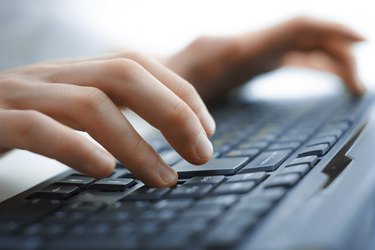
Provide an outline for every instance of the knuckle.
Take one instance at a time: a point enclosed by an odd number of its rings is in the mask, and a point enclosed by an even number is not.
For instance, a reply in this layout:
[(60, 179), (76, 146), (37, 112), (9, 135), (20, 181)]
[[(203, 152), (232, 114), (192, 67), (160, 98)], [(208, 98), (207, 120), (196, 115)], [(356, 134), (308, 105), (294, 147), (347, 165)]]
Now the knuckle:
[(12, 91), (10, 90), (21, 88), (26, 86), (25, 83), (25, 82), (22, 78), (18, 77), (15, 77), (11, 75), (5, 75), (0, 77), (0, 94), (7, 94), (5, 93)]
[(303, 16), (298, 16), (291, 19), (289, 22), (290, 27), (297, 33), (295, 34), (299, 34), (299, 35), (307, 33), (305, 32), (310, 30), (315, 28), (315, 23), (316, 23), (314, 19), (310, 17), (301, 15)]
[(178, 91), (177, 95), (179, 95), (182, 99), (186, 100), (190, 100), (194, 98), (194, 97), (198, 95), (198, 93), (193, 85), (187, 82), (185, 83), (180, 85)]
[(127, 51), (123, 53), (123, 57), (126, 58), (133, 60), (136, 62), (137, 62), (141, 63), (146, 61), (149, 60), (149, 56), (146, 55), (146, 54), (136, 51)]
[(176, 126), (179, 126), (185, 123), (189, 120), (190, 109), (188, 105), (184, 102), (181, 100), (176, 103), (167, 116), (167, 122)]
[(139, 64), (134, 60), (127, 58), (121, 58), (119, 59), (114, 59), (107, 63), (107, 67), (109, 75), (118, 79), (128, 79), (133, 78), (130, 76), (138, 75), (143, 69), (141, 65)]
[(56, 67), (55, 65), (51, 65), (44, 63), (38, 63), (40, 64), (29, 65), (31, 66), (26, 66), (22, 68), (21, 72), (27, 74), (34, 74), (42, 72), (48, 72), (52, 70), (50, 69), (55, 69)]
[(90, 112), (98, 110), (102, 105), (108, 101), (108, 98), (104, 92), (94, 87), (85, 87), (84, 90), (80, 91), (77, 95), (79, 105), (83, 110), (81, 111), (86, 112)]
[(192, 41), (191, 46), (196, 48), (199, 49), (205, 48), (208, 45), (206, 44), (210, 44), (210, 43), (214, 38), (211, 36), (200, 36), (196, 38), (195, 38), (193, 42)]
[(136, 136), (135, 141), (130, 149), (130, 150), (132, 154), (132, 155), (137, 154), (140, 152), (145, 152), (145, 143), (143, 143), (143, 139), (139, 136)]
[(230, 61), (234, 59), (236, 61), (241, 52), (240, 50), (240, 46), (237, 39), (231, 39), (230, 37), (228, 38), (220, 38), (222, 49), (224, 56), (223, 58), (227, 58), (229, 65), (233, 64), (234, 63)]
[(297, 16), (292, 19), (291, 18), (291, 22), (297, 25), (299, 25), (304, 26), (312, 23), (313, 22), (313, 18), (307, 16), (301, 15), (299, 16)]
[(20, 137), (21, 138), (27, 138), (31, 136), (36, 128), (38, 128), (41, 121), (44, 118), (42, 114), (36, 111), (32, 110), (27, 110), (29, 111), (20, 111), (16, 119), (15, 125), (14, 127), (17, 133)]

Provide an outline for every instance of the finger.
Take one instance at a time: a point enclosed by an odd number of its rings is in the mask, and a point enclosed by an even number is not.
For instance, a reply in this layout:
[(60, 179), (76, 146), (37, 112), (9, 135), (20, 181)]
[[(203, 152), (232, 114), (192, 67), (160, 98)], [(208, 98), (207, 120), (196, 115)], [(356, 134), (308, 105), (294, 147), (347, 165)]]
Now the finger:
[(192, 109), (186, 103), (140, 65), (134, 61), (129, 59), (116, 59), (112, 60), (88, 62), (78, 64), (66, 65), (58, 69), (52, 78), (63, 79), (68, 82), (81, 85), (92, 86), (102, 90), (116, 102), (122, 103), (137, 113), (152, 125), (160, 130), (169, 142), (184, 158), (193, 163), (198, 164), (204, 163), (210, 159), (212, 155), (212, 145), (208, 139), (205, 131), (201, 124), (199, 119)]
[(87, 132), (126, 166), (135, 176), (144, 181), (148, 185), (157, 187), (174, 185), (177, 180), (177, 173), (161, 160), (160, 156), (153, 150), (151, 146), (144, 141), (114, 104), (109, 99), (104, 93), (95, 88), (61, 84), (49, 85), (43, 84), (36, 87), (33, 85), (26, 92), (31, 94), (26, 94), (17, 100), (13, 100), (13, 102), (21, 103), (16, 107), (20, 109), (27, 108), (37, 110), (63, 122), (68, 121), (68, 124), (76, 123), (83, 130)]
[(353, 89), (349, 88), (349, 84), (346, 85), (351, 91), (355, 93), (360, 94), (364, 92), (364, 88), (362, 84), (358, 80), (350, 78), (348, 80), (348, 73), (347, 66), (343, 65), (342, 63), (338, 62), (337, 58), (333, 57), (325, 52), (318, 50), (319, 51), (303, 52), (291, 52), (287, 54), (283, 60), (283, 65), (286, 66), (304, 67), (313, 69), (320, 70), (332, 73), (342, 78), (345, 83), (351, 81), (349, 80), (355, 81), (356, 87), (360, 89)]
[(298, 17), (286, 22), (286, 23), (282, 24), (287, 30), (290, 29), (294, 35), (293, 37), (299, 38), (303, 38), (304, 35), (309, 35), (317, 37), (322, 36), (331, 36), (351, 41), (356, 42), (364, 41), (366, 39), (363, 36), (346, 26), (335, 22), (325, 21), (326, 20), (317, 19), (309, 17)]
[(303, 67), (313, 69), (324, 71), (334, 74), (340, 77), (342, 77), (340, 74), (342, 70), (337, 67), (337, 63), (335, 59), (333, 59), (328, 55), (320, 51), (313, 51), (311, 52), (291, 52), (287, 54), (283, 60), (282, 65), (283, 66), (299, 67)]
[(355, 58), (351, 52), (351, 45), (347, 43), (331, 39), (322, 44), (325, 53), (326, 53), (334, 59), (336, 60), (337, 66), (340, 70), (339, 74), (343, 79), (350, 91), (357, 95), (362, 95), (364, 92), (364, 87), (358, 79), (357, 75), (356, 62)]
[(99, 178), (107, 177), (113, 170), (115, 165), (115, 159), (108, 153), (98, 147), (69, 128), (59, 123), (45, 115), (36, 111), (0, 110), (0, 120), (7, 121), (0, 123), (0, 147), (7, 149), (17, 148), (31, 151), (57, 160), (81, 172)]
[[(191, 109), (195, 112), (199, 119), (207, 134), (210, 136), (214, 134), (216, 126), (214, 120), (210, 114), (201, 98), (193, 86), (184, 79), (154, 59), (150, 57), (137, 52), (128, 51), (120, 53), (103, 55), (98, 57), (84, 58), (80, 60), (72, 61), (75, 63), (79, 63), (108, 60), (127, 58), (136, 61), (161, 82), (175, 93), (179, 97), (190, 106)], [(50, 77), (50, 81), (58, 83), (60, 76), (54, 76)], [(65, 64), (70, 61), (64, 62), (58, 62)]]
[(145, 68), (149, 72), (159, 80), (170, 89), (188, 105), (198, 117), (207, 134), (210, 136), (214, 134), (216, 125), (214, 120), (208, 111), (203, 101), (195, 89), (191, 84), (181, 77), (163, 65), (158, 62), (154, 59), (145, 55), (135, 52), (125, 52), (118, 55), (114, 55), (116, 59), (118, 56), (131, 59), (137, 62)]

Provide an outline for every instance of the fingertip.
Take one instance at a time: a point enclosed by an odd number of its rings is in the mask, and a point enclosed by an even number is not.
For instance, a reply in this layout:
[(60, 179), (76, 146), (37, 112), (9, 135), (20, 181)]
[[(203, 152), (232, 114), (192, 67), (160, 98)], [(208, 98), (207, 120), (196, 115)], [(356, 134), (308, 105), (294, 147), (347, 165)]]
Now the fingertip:
[(216, 130), (216, 123), (212, 116), (207, 112), (207, 115), (204, 116), (204, 119), (203, 126), (206, 132), (208, 137), (209, 137), (213, 136)]
[(364, 42), (368, 40), (368, 39), (358, 33), (354, 32), (353, 33), (353, 40), (355, 40), (355, 42)]
[[(158, 166), (158, 171), (160, 178), (160, 187), (168, 187), (176, 185), (178, 178), (176, 171), (166, 164), (162, 162), (160, 162)], [(158, 184), (157, 186), (159, 186)]]
[(196, 159), (198, 164), (202, 164), (205, 163), (211, 159), (213, 154), (213, 146), (210, 140), (208, 139), (207, 134), (206, 135), (203, 131), (199, 134), (198, 139), (198, 141), (195, 148), (196, 152)]
[(366, 90), (366, 88), (362, 83), (358, 82), (355, 86), (354, 93), (356, 96), (361, 96), (365, 94)]
[(101, 149), (97, 149), (94, 153), (95, 167), (91, 167), (91, 171), (92, 173), (91, 175), (98, 179), (108, 177), (113, 171), (116, 165), (116, 159), (106, 151), (105, 151)]
[(348, 79), (345, 80), (345, 77), (344, 79), (344, 83), (346, 83), (346, 86), (349, 91), (354, 95), (359, 97), (365, 94), (366, 90), (366, 87), (356, 78), (358, 77), (353, 76)]

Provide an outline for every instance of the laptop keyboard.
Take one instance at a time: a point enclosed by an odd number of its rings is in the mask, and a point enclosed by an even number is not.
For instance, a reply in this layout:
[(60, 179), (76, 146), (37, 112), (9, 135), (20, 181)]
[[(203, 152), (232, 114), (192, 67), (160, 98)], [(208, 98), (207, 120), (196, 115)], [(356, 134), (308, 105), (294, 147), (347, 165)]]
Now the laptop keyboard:
[(214, 113), (217, 124), (217, 133), (211, 138), (214, 148), (214, 159), (204, 165), (196, 166), (185, 161), (160, 137), (153, 138), (150, 142), (160, 154), (164, 160), (178, 172), (179, 180), (175, 187), (158, 189), (145, 186), (119, 163), (112, 176), (99, 180), (73, 171), (49, 185), (40, 188), (22, 200), (21, 205), (0, 214), (0, 249), (219, 249), (234, 248), (241, 240), (245, 234), (249, 236), (261, 225), (263, 219), (276, 208), (278, 203), (314, 168), (326, 157), (330, 157), (329, 152), (362, 116), (370, 100), (359, 100), (346, 97), (297, 103), (290, 102), (233, 104)]

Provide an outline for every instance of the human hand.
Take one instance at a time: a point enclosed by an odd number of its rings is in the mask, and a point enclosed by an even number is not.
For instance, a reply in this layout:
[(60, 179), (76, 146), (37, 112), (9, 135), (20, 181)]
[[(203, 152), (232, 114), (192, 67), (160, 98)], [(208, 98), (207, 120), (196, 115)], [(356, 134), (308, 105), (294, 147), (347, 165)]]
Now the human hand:
[[(206, 136), (214, 134), (215, 124), (203, 102), (193, 87), (186, 81), (156, 61), (146, 56), (132, 52), (125, 52), (120, 54), (70, 61), (53, 62), (30, 66), (4, 72), (0, 74), (0, 153), (15, 148), (24, 149), (53, 158), (86, 174), (99, 178), (106, 177), (112, 172), (115, 165), (115, 157), (119, 160), (138, 178), (150, 186), (161, 187), (174, 185), (177, 180), (177, 173), (166, 164), (150, 145), (145, 142), (123, 115), (118, 107), (128, 107), (137, 113), (152, 125), (159, 129), (176, 151), (189, 161), (196, 164), (204, 163), (210, 159), (213, 152), (212, 146)], [(87, 132), (107, 150), (102, 148), (75, 132), (74, 129)]]
[(305, 17), (299, 17), (259, 31), (228, 37), (200, 37), (182, 51), (164, 61), (165, 65), (192, 83), (206, 102), (211, 103), (216, 102), (225, 96), (229, 90), (248, 81), (255, 76), (288, 65), (307, 67), (327, 71), (335, 74), (342, 78), (348, 89), (355, 94), (359, 95), (364, 92), (364, 88), (357, 78), (356, 63), (351, 50), (351, 44), (365, 40), (361, 36), (348, 28), (339, 24)]

